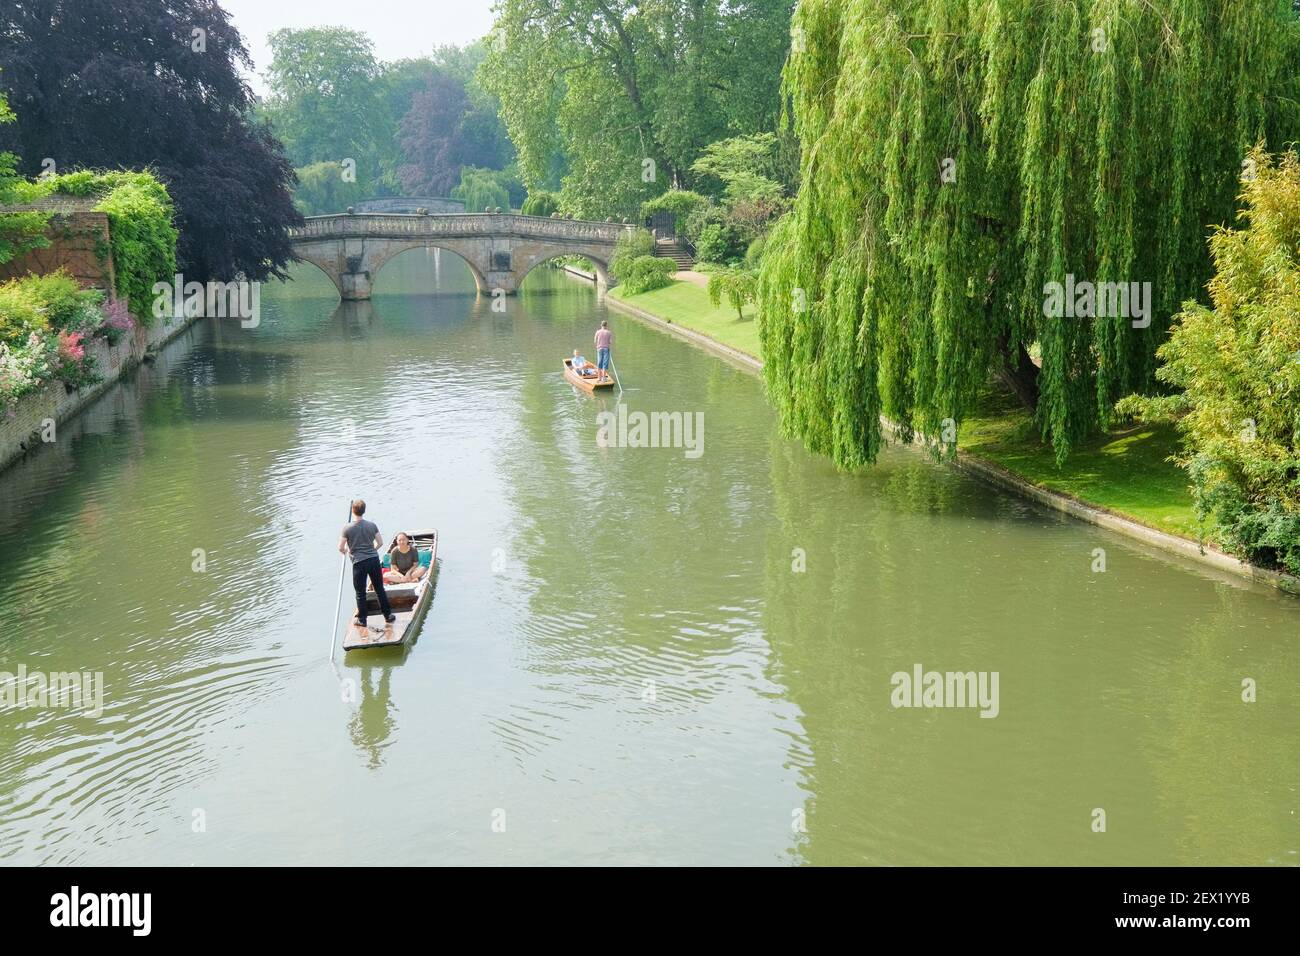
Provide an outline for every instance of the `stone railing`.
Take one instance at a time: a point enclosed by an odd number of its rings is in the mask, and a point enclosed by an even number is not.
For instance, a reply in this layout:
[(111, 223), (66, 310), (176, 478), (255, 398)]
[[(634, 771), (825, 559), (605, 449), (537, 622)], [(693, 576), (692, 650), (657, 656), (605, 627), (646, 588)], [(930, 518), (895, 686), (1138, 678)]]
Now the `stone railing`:
[(514, 236), (519, 238), (592, 241), (613, 243), (623, 231), (632, 227), (624, 224), (491, 213), (410, 215), (406, 214), (363, 214), (308, 217), (303, 226), (289, 229), (290, 239), (298, 241), (363, 237), (401, 239), (409, 238)]

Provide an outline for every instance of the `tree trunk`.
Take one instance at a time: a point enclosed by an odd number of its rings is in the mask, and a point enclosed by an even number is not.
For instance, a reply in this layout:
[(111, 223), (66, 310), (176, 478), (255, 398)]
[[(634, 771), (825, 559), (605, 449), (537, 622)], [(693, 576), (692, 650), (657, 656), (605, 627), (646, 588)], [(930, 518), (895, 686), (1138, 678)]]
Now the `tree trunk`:
[(998, 343), (999, 357), (998, 376), (1016, 396), (1019, 401), (1031, 412), (1035, 411), (1039, 395), (1038, 386), (1039, 367), (1033, 362), (1023, 344), (1018, 345), (1013, 356), (1009, 344), (1009, 336), (1003, 334)]

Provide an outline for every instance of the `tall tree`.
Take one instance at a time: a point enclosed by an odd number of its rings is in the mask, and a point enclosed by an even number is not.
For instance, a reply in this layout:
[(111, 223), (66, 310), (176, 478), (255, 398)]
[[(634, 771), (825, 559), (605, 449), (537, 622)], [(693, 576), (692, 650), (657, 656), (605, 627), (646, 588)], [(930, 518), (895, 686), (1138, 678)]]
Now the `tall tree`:
[(398, 136), (403, 162), (398, 172), (401, 184), (408, 195), (446, 195), (459, 183), (461, 170), (466, 165), (500, 170), (511, 162), (513, 151), (493, 105), (486, 102), (487, 94), (474, 89), (473, 72), (467, 80), (441, 67), (414, 96), (399, 128)]
[(480, 78), (484, 86), (501, 100), (501, 111), (519, 156), (521, 172), (529, 189), (550, 188), (560, 155), (566, 168), (560, 200), (567, 210), (586, 215), (635, 215), (638, 204), (673, 184), (690, 185), (690, 165), (705, 145), (734, 133), (756, 133), (774, 124), (779, 108), (776, 78), (788, 44), (789, 0), (675, 0), (648, 6), (629, 0), (502, 0)]
[(254, 279), (277, 273), (293, 254), (284, 227), (300, 220), (291, 203), (293, 172), (277, 140), (250, 116), (251, 94), (238, 70), (252, 63), (227, 13), (212, 0), (30, 0), (0, 7), (0, 85), (18, 116), (18, 123), (0, 128), (0, 145), (21, 154), (21, 169), (30, 176), (44, 171), (52, 160), (60, 173), (80, 167), (154, 168), (174, 199), (181, 236), (177, 259), (181, 268), (194, 279), (228, 279), (241, 272)]
[(273, 59), (265, 76), (270, 91), (263, 108), (296, 165), (352, 159), (368, 180), (379, 176), (379, 144), (386, 131), (378, 110), (380, 66), (374, 56), (372, 40), (362, 32), (336, 27), (277, 30), (268, 37)]
[[(766, 381), (786, 427), (845, 466), (874, 461), (882, 442), (880, 415), (936, 436), (951, 434), (994, 369), (1035, 413), (1060, 458), (1085, 433), (1105, 422), (1117, 397), (1154, 384), (1155, 351), (1182, 299), (1199, 294), (1211, 268), (1203, 240), (1207, 225), (1230, 219), (1247, 149), (1259, 138), (1277, 145), (1300, 134), (1295, 102), (1297, 24), (1285, 0), (1225, 4), (1212, 0), (802, 0), (784, 80), (802, 150), (802, 183), (793, 212), (778, 224), (766, 246), (759, 293)], [(1050, 285), (1077, 282), (1150, 284), (1152, 302), (1118, 295), (1120, 288), (1072, 301), (1057, 315)]]

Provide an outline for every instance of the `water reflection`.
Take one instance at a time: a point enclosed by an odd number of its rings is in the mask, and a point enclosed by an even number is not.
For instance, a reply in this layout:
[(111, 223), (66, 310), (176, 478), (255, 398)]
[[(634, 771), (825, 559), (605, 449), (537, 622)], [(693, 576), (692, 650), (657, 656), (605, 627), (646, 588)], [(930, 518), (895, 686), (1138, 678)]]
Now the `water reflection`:
[[(539, 268), (499, 313), (454, 260), (418, 251), (387, 264), (371, 302), (340, 304), (325, 279), (308, 272), (264, 296), (261, 328), (203, 324), (61, 434), (64, 439), (0, 477), (0, 666), (105, 672), (105, 714), (0, 711), (0, 860), (21, 863), (556, 863), (1294, 863), (1296, 754), (1299, 601), (1217, 579), (1002, 494), (907, 449), (891, 449), (873, 471), (844, 476), (779, 436), (755, 378), (613, 312), (589, 288)], [(334, 547), (348, 500), (360, 494), (383, 531), (434, 524), (441, 533), (436, 597), (422, 629), (408, 649), (326, 657), (340, 567)], [(706, 450), (598, 448), (596, 416), (620, 400), (573, 390), (558, 363), (610, 318), (629, 411), (704, 413)], [(928, 668), (1000, 671), (1001, 715), (890, 707), (890, 674), (919, 662)], [(402, 805), (419, 812), (372, 815), (357, 838), (356, 807)], [(1091, 834), (1088, 814), (1106, 807), (1111, 832)], [(1257, 703), (1240, 702), (1244, 677), (1260, 682)], [(1108, 573), (1089, 571), (1097, 546), (1108, 549)], [(207, 838), (189, 826), (195, 808), (207, 812)], [(510, 820), (505, 834), (490, 828), (498, 809)]]

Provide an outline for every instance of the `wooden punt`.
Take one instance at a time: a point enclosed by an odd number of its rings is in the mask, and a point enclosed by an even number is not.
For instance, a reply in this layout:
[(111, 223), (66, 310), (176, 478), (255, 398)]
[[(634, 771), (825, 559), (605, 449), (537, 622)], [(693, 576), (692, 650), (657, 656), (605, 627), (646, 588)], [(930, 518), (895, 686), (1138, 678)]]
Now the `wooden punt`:
[[(607, 377), (604, 382), (597, 382), (594, 375), (587, 377), (578, 374), (572, 367), (572, 359), (566, 357), (563, 361), (563, 370), (565, 378), (572, 384), (590, 393), (594, 393), (597, 389), (612, 389), (615, 383), (611, 377)], [(588, 361), (583, 368), (595, 370), (595, 366)]]
[[(435, 530), (409, 532), (414, 547), (430, 553), (429, 569), (419, 582), (384, 586), (396, 621), (392, 623), (384, 623), (373, 587), (368, 586), (367, 626), (363, 628), (357, 623), (354, 611), (343, 638), (344, 651), (398, 646), (416, 634), (432, 600), (436, 567), (438, 536)], [(386, 549), (391, 553), (396, 546), (395, 540)]]

